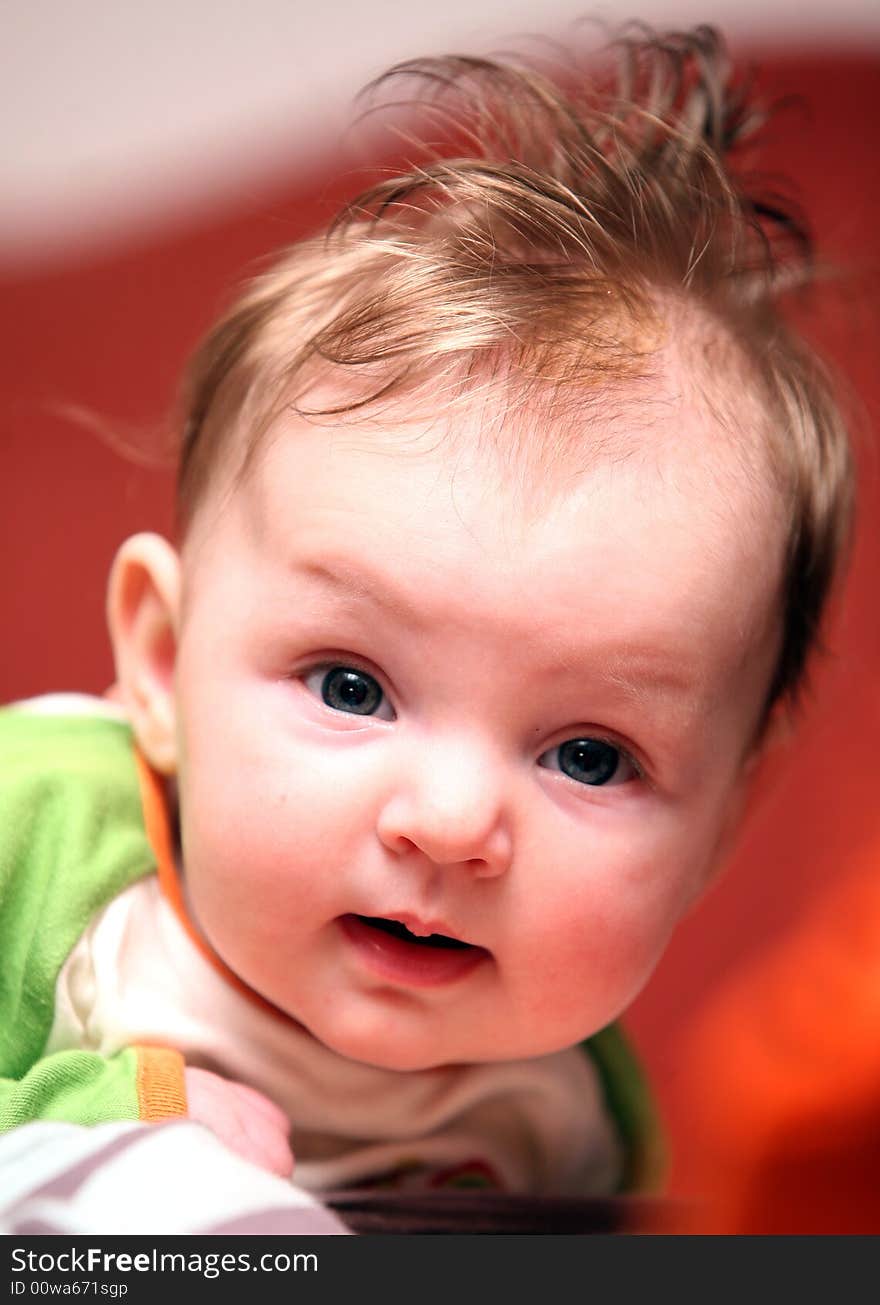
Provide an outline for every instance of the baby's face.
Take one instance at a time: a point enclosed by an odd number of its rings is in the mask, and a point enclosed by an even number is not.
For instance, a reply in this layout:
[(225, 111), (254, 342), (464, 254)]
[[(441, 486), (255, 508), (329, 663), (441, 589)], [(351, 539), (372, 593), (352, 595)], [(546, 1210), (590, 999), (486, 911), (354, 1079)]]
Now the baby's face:
[[(657, 410), (631, 453), (557, 476), (554, 491), (529, 500), (466, 438), (446, 443), (425, 423), (391, 431), (314, 427), (286, 418), (243, 482), (225, 499), (204, 505), (184, 551), (184, 596), (176, 670), (178, 761), (186, 890), (193, 915), (215, 950), (246, 982), (339, 1053), (403, 1071), (446, 1063), (532, 1056), (574, 1043), (612, 1021), (641, 988), (683, 912), (707, 880), (735, 810), (778, 647), (773, 611), (780, 575), (780, 528), (724, 450), (731, 437), (707, 430), (708, 414), (682, 406)], [(595, 417), (588, 438), (603, 436)]]

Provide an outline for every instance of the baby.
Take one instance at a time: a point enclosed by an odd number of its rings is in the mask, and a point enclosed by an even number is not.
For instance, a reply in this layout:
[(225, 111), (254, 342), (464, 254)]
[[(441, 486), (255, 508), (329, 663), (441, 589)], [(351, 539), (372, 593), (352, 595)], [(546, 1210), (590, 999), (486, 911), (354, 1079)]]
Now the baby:
[(623, 38), (620, 82), (579, 102), (533, 72), (473, 59), (431, 61), (396, 71), (424, 78), (468, 153), (433, 159), (372, 189), (325, 235), (288, 250), (212, 331), (189, 371), (179, 473), (180, 548), (147, 533), (126, 540), (113, 564), (107, 608), (117, 667), (116, 704), (46, 698), (2, 713), (0, 1120), (194, 1117), (260, 1165), (287, 1175), (315, 1191), (361, 1183), (485, 1184), (530, 1193), (608, 1193), (644, 1182), (656, 1155), (649, 1106), (615, 1021), (645, 983), (676, 925), (723, 862), (773, 708), (795, 692), (813, 643), (847, 525), (851, 472), (844, 429), (819, 368), (780, 320), (778, 295), (807, 271), (800, 231), (782, 211), (742, 192), (727, 158), (750, 126), (714, 32)]

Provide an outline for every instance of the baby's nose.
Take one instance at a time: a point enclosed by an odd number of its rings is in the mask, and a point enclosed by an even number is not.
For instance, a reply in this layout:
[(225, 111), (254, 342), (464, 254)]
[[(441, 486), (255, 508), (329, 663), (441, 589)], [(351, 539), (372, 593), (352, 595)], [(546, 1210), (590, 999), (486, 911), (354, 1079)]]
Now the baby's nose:
[(401, 856), (416, 850), (438, 866), (467, 865), (477, 877), (486, 878), (505, 873), (513, 857), (509, 815), (501, 777), (488, 759), (457, 745), (436, 745), (422, 750), (418, 761), (403, 768), (401, 779), (382, 807), (377, 824), (378, 837), (389, 850)]

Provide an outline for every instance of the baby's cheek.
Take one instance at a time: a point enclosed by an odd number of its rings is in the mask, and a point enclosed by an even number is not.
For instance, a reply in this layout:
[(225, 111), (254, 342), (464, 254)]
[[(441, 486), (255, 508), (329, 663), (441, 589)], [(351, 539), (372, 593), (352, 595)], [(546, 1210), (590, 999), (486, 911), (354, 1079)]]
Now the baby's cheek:
[(532, 920), (518, 961), (522, 983), (534, 982), (539, 998), (559, 1002), (562, 991), (573, 995), (582, 992), (585, 1005), (607, 1003), (614, 1008), (641, 986), (660, 957), (680, 912), (678, 898), (620, 879), (598, 882), (593, 877), (587, 882), (570, 885), (567, 893), (545, 897), (542, 908)]
[(284, 881), (278, 870), (284, 863), (283, 855), (279, 855), (282, 837), (264, 817), (260, 807), (248, 802), (240, 789), (231, 799), (202, 780), (198, 786), (181, 795), (183, 858), (183, 876), (190, 906), (199, 924), (217, 947), (219, 936), (252, 931), (265, 914), (264, 907), (283, 893)]

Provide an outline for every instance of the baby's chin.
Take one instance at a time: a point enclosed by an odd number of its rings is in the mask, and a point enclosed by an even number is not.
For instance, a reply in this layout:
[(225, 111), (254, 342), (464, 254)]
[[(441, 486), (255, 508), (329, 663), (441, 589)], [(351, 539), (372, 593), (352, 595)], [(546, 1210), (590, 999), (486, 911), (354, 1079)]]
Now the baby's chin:
[(325, 1047), (343, 1058), (382, 1070), (405, 1073), (436, 1070), (456, 1064), (507, 1059), (504, 1054), (473, 1054), (475, 1048), (466, 1046), (463, 1040), (457, 1037), (446, 1038), (440, 1033), (416, 1029), (409, 1031), (399, 1028), (381, 1030), (356, 1020), (326, 1022), (297, 1018), (299, 1025)]
[(400, 1030), (387, 1036), (367, 1033), (363, 1028), (325, 1028), (304, 1026), (308, 1032), (330, 1050), (347, 1059), (379, 1069), (402, 1073), (425, 1072), (461, 1065), (487, 1064), (528, 1059), (554, 1053), (564, 1048), (558, 1045), (530, 1044), (526, 1047), (494, 1044), (490, 1038), (477, 1043), (472, 1039), (465, 1040), (454, 1034), (447, 1038), (435, 1030), (427, 1038), (422, 1030), (407, 1038)]
[(374, 1040), (355, 1035), (335, 1035), (325, 1033), (323, 1037), (308, 1029), (329, 1050), (347, 1059), (382, 1070), (406, 1073), (432, 1070), (475, 1059), (464, 1054), (438, 1055), (436, 1047), (430, 1049), (420, 1044), (421, 1040), (408, 1041), (404, 1039)]

